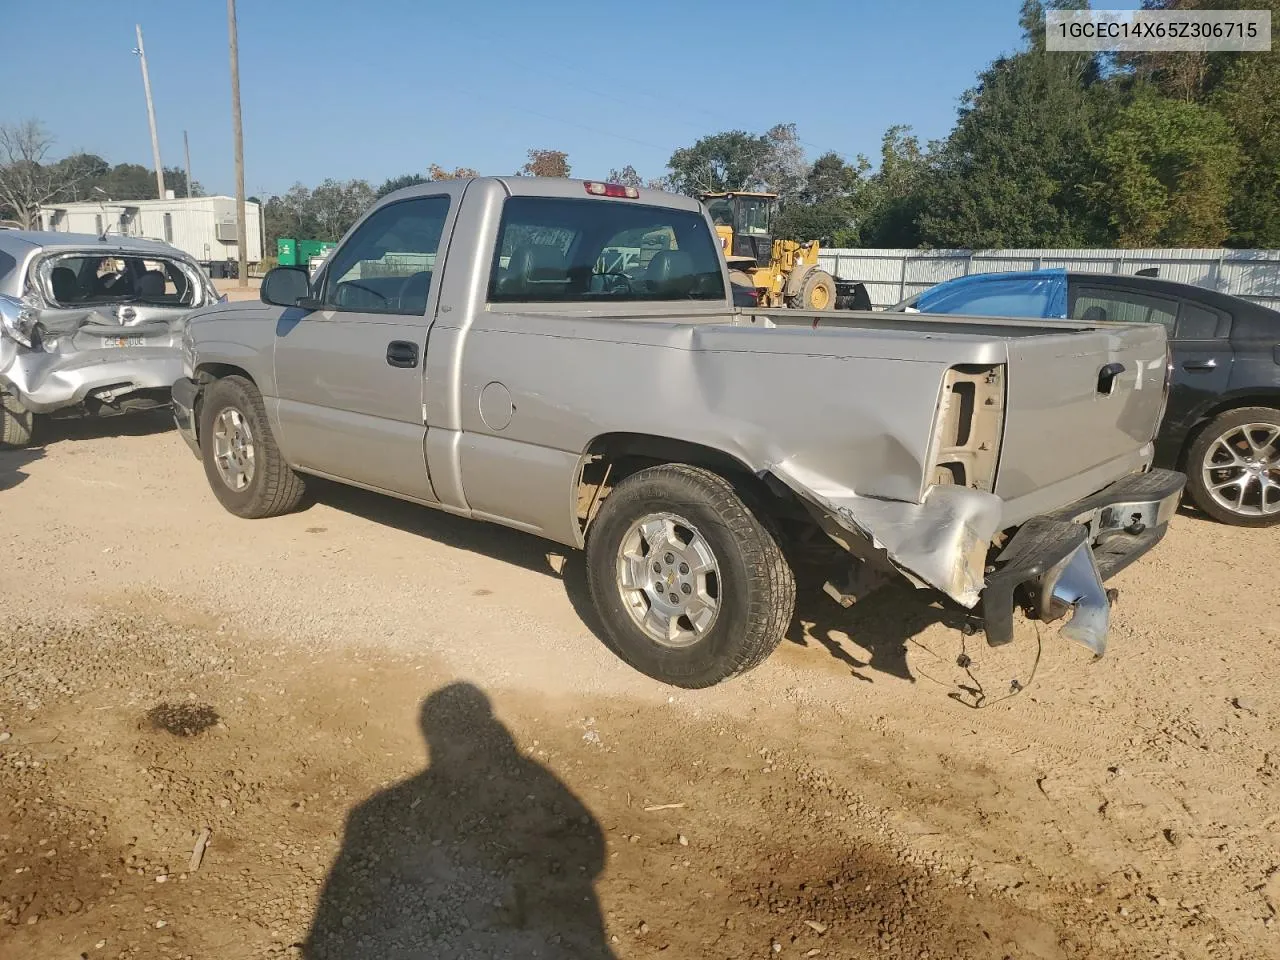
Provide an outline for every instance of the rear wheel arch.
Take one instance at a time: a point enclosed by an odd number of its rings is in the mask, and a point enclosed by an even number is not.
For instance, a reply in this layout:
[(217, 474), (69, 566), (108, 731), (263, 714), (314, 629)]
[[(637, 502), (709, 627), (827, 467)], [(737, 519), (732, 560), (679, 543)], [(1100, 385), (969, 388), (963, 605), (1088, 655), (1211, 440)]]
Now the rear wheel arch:
[(1178, 448), (1178, 456), (1177, 469), (1184, 472), (1187, 465), (1187, 459), (1191, 448), (1206, 428), (1218, 417), (1233, 410), (1249, 407), (1262, 407), (1280, 410), (1280, 389), (1253, 391), (1219, 399), (1198, 414), (1194, 423), (1187, 431)]
[(770, 525), (788, 527), (790, 522), (812, 525), (812, 517), (792, 491), (769, 474), (761, 475), (739, 458), (720, 449), (692, 441), (642, 433), (616, 432), (595, 437), (583, 453), (577, 474), (575, 490), (578, 522), (584, 540), (603, 500), (616, 485), (641, 470), (666, 464), (680, 464), (705, 469), (726, 479), (740, 496)]

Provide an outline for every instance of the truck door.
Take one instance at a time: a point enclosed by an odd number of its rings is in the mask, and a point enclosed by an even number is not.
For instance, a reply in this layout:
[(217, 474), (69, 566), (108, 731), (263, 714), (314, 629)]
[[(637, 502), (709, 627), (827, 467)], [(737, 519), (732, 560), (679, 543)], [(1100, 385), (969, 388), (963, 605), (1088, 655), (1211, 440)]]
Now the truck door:
[(435, 266), (444, 259), (443, 241), (451, 224), (451, 203), (449, 195), (414, 197), (376, 208), (328, 258), (315, 292), (321, 306), (315, 310), (287, 309), (278, 322), (274, 361), (282, 441), (291, 459), (301, 468), (421, 500), (435, 501), (424, 456), (423, 363), (428, 328), (435, 313)]

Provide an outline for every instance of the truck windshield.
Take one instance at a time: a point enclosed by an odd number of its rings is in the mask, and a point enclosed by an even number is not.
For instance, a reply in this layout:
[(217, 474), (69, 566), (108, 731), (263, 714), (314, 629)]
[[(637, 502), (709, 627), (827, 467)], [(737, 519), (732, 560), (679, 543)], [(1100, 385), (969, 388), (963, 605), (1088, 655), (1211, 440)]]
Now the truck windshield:
[(490, 281), (490, 302), (543, 302), (721, 300), (726, 297), (718, 248), (703, 216), (697, 212), (604, 199), (578, 199), (514, 196), (506, 201)]

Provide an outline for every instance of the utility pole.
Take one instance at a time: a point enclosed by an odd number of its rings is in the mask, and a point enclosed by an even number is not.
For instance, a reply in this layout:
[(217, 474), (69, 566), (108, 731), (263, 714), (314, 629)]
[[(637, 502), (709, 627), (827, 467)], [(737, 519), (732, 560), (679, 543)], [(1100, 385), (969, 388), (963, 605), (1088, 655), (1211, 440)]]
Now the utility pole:
[(159, 199), (165, 199), (165, 185), (159, 145), (155, 115), (143, 38), (140, 25), (135, 24), (137, 46), (133, 52), (140, 58), (142, 75), (146, 100), (152, 146), (158, 194)]
[(186, 197), (191, 199), (192, 193), (191, 167), (188, 134), (186, 130), (183, 130), (186, 176)]
[(244, 180), (243, 140), (241, 113), (236, 12), (235, 0), (227, 0), (229, 32), (230, 68), (231, 75), (233, 130), (235, 165), (237, 212), (237, 244), (239, 257), (238, 284), (240, 288), (247, 288), (247, 236), (246, 203)]

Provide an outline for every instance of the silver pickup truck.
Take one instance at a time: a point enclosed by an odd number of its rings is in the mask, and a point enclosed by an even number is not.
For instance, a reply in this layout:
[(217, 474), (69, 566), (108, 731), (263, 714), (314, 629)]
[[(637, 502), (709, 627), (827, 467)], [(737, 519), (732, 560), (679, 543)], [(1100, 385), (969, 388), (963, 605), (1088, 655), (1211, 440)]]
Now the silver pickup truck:
[(693, 199), (612, 184), (511, 177), (423, 184), (388, 195), (354, 226), (312, 281), (298, 268), (277, 268), (264, 279), (261, 304), (222, 304), (193, 314), (183, 340), (185, 376), (173, 385), (175, 417), (223, 506), (240, 517), (263, 518), (293, 510), (302, 502), (308, 475), (328, 478), (585, 548), (589, 585), (606, 641), (622, 659), (648, 675), (677, 686), (705, 687), (749, 669), (769, 655), (792, 622), (797, 564), (825, 566), (827, 592), (846, 605), (891, 579), (904, 580), (980, 617), (990, 643), (1010, 641), (1015, 607), (1042, 621), (1070, 617), (1062, 632), (1102, 654), (1111, 605), (1102, 581), (1159, 541), (1180, 498), (1183, 476), (1151, 469), (1152, 441), (1167, 396), (1168, 354), (1161, 326), (734, 309), (726, 266), (706, 211)]

